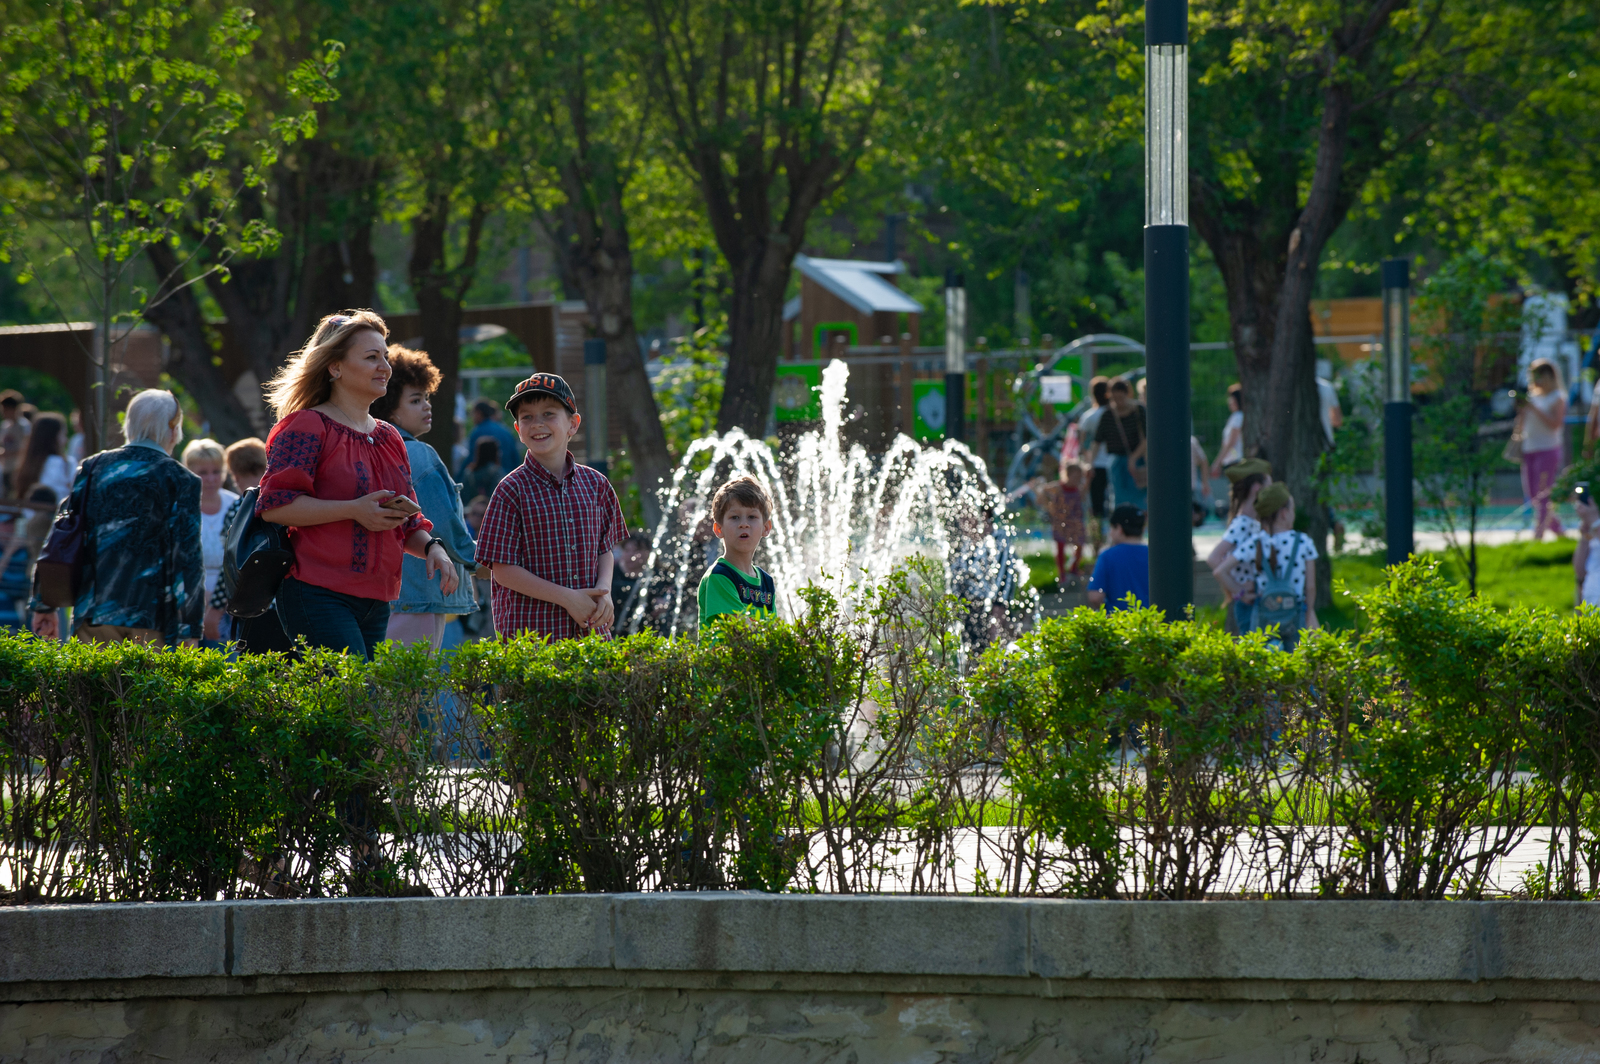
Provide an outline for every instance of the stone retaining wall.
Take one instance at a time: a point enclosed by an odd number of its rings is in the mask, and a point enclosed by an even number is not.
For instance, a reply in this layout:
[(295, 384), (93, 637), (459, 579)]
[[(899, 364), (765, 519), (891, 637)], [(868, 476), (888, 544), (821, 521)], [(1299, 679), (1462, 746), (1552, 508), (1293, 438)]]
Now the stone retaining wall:
[(1301, 902), (1140, 903), (729, 894), (640, 895), (55, 906), (0, 909), (0, 1061), (214, 1060), (219, 1061), (1085, 1061), (1600, 1061), (1600, 904)]

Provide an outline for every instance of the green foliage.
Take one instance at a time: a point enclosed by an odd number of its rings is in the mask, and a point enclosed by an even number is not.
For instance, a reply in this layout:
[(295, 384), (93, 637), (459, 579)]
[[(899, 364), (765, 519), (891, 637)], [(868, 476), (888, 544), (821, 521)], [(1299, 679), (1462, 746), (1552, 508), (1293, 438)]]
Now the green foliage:
[(1500, 612), (1440, 578), (1437, 564), (1408, 562), (1359, 599), (1361, 633), (1309, 632), (1291, 654), (1196, 621), (1167, 624), (1156, 611), (1074, 611), (969, 664), (960, 658), (961, 603), (941, 585), (938, 566), (913, 558), (848, 616), (825, 588), (804, 588), (805, 615), (794, 623), (723, 617), (695, 642), (647, 634), (546, 644), (531, 638), (465, 645), (444, 661), (423, 646), (384, 645), (371, 663), (322, 651), (297, 660), (0, 636), (0, 855), (16, 901), (716, 889), (1201, 899), (1249, 887), (1260, 895), (1434, 899), (1504, 892), (1494, 866), (1537, 827), (1548, 837), (1543, 862), (1521, 887), (1526, 897), (1600, 897), (1600, 613)]
[(1393, 567), (1386, 582), (1361, 602), (1370, 624), (1361, 642), (1369, 653), (1356, 680), (1365, 721), (1343, 715), (1331, 731), (1354, 785), (1332, 793), (1332, 816), (1348, 830), (1345, 850), (1352, 862), (1341, 874), (1355, 877), (1364, 893), (1373, 897), (1433, 898), (1449, 892), (1479, 897), (1493, 861), (1526, 836), (1536, 814), (1546, 809), (1545, 780), (1528, 781), (1517, 774), (1539, 734), (1523, 718), (1528, 699), (1526, 667), (1548, 620), (1522, 611), (1508, 616), (1436, 578), (1436, 563), (1422, 561)]
[(521, 370), (532, 369), (532, 360), (525, 346), (514, 336), (508, 333), (491, 339), (461, 345), (461, 368), (515, 368)]
[[(6, 76), (0, 98), (0, 155), (5, 165), (5, 195), (0, 213), (0, 261), (22, 258), (17, 280), (27, 283), (53, 264), (33, 261), (24, 232), (30, 224), (49, 232), (62, 258), (69, 258), (95, 307), (97, 323), (107, 332), (114, 321), (135, 320), (194, 278), (161, 277), (154, 291), (127, 291), (131, 266), (151, 245), (179, 246), (190, 239), (213, 244), (211, 270), (225, 273), (232, 254), (258, 254), (275, 246), (279, 234), (257, 218), (229, 236), (223, 223), (239, 195), (260, 190), (284, 146), (316, 133), (316, 114), (310, 108), (272, 120), (235, 168), (221, 162), (242, 134), (246, 98), (225, 83), (224, 75), (248, 55), (259, 33), (247, 8), (225, 8), (214, 14), (174, 0), (63, 0), (59, 3), (18, 5), (0, 41)], [(320, 53), (284, 72), (290, 93), (312, 105), (336, 98), (330, 84), (343, 46), (330, 41)], [(105, 390), (111, 370), (99, 348), (87, 353), (97, 369), (99, 426), (109, 426)], [(45, 294), (58, 310), (66, 294), (52, 291)]]
[(722, 397), (724, 373), (727, 362), (727, 316), (721, 313), (712, 324), (698, 329), (678, 343), (670, 360), (653, 383), (672, 461), (679, 462), (691, 443), (714, 432)]
[[(1477, 587), (1476, 527), (1478, 511), (1487, 503), (1494, 472), (1502, 466), (1503, 439), (1479, 431), (1488, 415), (1489, 392), (1514, 375), (1523, 317), (1519, 306), (1501, 297), (1511, 279), (1506, 264), (1473, 249), (1452, 258), (1424, 282), (1415, 304), (1420, 330), (1416, 350), (1428, 390), (1417, 414), (1415, 469), (1426, 507), (1443, 523), (1450, 546), (1467, 571), (1469, 587)], [(1464, 529), (1456, 515), (1465, 513)]]
[(1322, 455), (1319, 465), (1319, 477), (1331, 506), (1366, 539), (1384, 539), (1383, 430), (1383, 367), (1378, 359), (1344, 369), (1340, 382), (1341, 409), (1345, 412), (1344, 423), (1335, 428), (1334, 446)]

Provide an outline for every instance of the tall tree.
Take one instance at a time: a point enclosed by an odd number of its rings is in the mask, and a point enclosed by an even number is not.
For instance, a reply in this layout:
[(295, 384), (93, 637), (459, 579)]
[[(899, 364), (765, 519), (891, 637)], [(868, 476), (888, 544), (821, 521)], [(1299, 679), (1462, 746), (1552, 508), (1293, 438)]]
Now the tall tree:
[(615, 62), (618, 41), (637, 30), (618, 6), (594, 0), (529, 0), (527, 78), (539, 80), (543, 90), (529, 97), (524, 115), (530, 129), (518, 140), (530, 152), (530, 164), (521, 176), (522, 187), (558, 257), (562, 275), (574, 278), (607, 351), (608, 388), (620, 407), (628, 454), (648, 525), (660, 521), (659, 492), (672, 471), (667, 441), (639, 344), (633, 305), (634, 247), (628, 209), (641, 207), (652, 177), (658, 186), (666, 177), (653, 150), (658, 132), (644, 80), (630, 64)]
[[(1404, 166), (1432, 140), (1473, 136), (1473, 116), (1527, 93), (1528, 57), (1545, 48), (1518, 28), (1536, 24), (1556, 2), (1362, 0), (1311, 4), (1218, 0), (1195, 10), (1192, 115), (1191, 219), (1211, 249), (1226, 284), (1235, 356), (1245, 391), (1245, 447), (1266, 456), (1295, 493), (1320, 548), (1325, 542), (1327, 512), (1316, 497), (1317, 461), (1325, 448), (1316, 395), (1310, 304), (1323, 252), (1352, 207), (1384, 169)], [(1331, 572), (1322, 550), (1318, 594), (1329, 591)]]
[[(1309, 307), (1327, 242), (1363, 195), (1382, 194), (1382, 177), (1409, 168), (1434, 140), (1473, 137), (1481, 114), (1503, 112), (1532, 88), (1527, 78), (1539, 55), (1565, 49), (1523, 31), (1560, 7), (1563, 1), (1417, 0), (1193, 0), (1190, 9), (1190, 218), (1211, 251), (1225, 283), (1234, 354), (1246, 396), (1246, 449), (1266, 456), (1294, 493), (1320, 547), (1325, 542), (1326, 512), (1317, 500), (1316, 469), (1326, 443), (1319, 424)], [(1073, 110), (1103, 106), (1124, 112), (1143, 97), (1140, 7), (1130, 0), (1110, 0), (1093, 8), (1084, 0), (1064, 5), (1059, 17), (1116, 65), (1124, 90), (1058, 103)], [(1326, 551), (1318, 568), (1319, 595), (1329, 590)]]
[[(412, 230), (413, 243), (407, 271), (420, 314), (423, 346), (442, 375), (440, 394), (452, 398), (459, 388), (460, 334), (465, 298), (478, 276), (488, 220), (506, 201), (521, 151), (507, 137), (513, 128), (502, 108), (527, 88), (514, 75), (509, 53), (515, 45), (504, 4), (446, 0), (373, 0), (362, 7), (361, 22), (371, 40), (382, 43), (377, 56), (388, 76), (382, 133), (397, 167), (395, 191)], [(440, 417), (426, 439), (448, 462), (456, 431), (453, 417)]]
[[(246, 161), (236, 173), (216, 164), (231, 149), (238, 151), (245, 100), (225, 83), (224, 74), (248, 54), (258, 34), (248, 9), (201, 10), (169, 0), (60, 0), (54, 3), (20, 4), (7, 11), (15, 20), (0, 40), (6, 67), (5, 93), (0, 96), (0, 150), (12, 185), (0, 254), (8, 255), (28, 245), (18, 240), (18, 222), (46, 227), (73, 262), (97, 315), (98, 341), (86, 353), (96, 373), (92, 425), (100, 442), (109, 438), (111, 353), (117, 324), (135, 320), (200, 279), (182, 268), (199, 250), (191, 245), (149, 289), (130, 284), (132, 266), (151, 245), (182, 246), (185, 220), (193, 217), (213, 260), (203, 273), (221, 276), (231, 256), (269, 248), (279, 235), (266, 224), (249, 224), (230, 232), (225, 221), (241, 191), (259, 188), (283, 145), (315, 132), (314, 115), (304, 110), (279, 117), (241, 151)], [(325, 97), (327, 68), (310, 59), (289, 71), (290, 92), (315, 98)], [(24, 263), (24, 276), (36, 273), (35, 263)]]
[[(245, 126), (251, 130), (267, 129), (295, 104), (282, 85), (281, 71), (302, 61), (308, 47), (326, 64), (338, 60), (337, 94), (327, 93), (317, 102), (317, 138), (291, 146), (266, 170), (264, 183), (240, 196), (236, 225), (268, 225), (281, 235), (276, 243), (255, 253), (233, 256), (226, 273), (206, 273), (213, 260), (200, 220), (191, 214), (184, 222), (186, 246), (198, 249), (188, 271), (204, 275), (206, 290), (226, 319), (226, 340), (243, 356), (245, 377), (258, 385), (269, 379), (324, 315), (346, 308), (375, 306), (377, 270), (371, 243), (385, 178), (392, 168), (384, 155), (383, 125), (371, 119), (382, 110), (389, 72), (378, 44), (365, 37), (349, 52), (320, 43), (352, 32), (347, 5), (329, 0), (287, 0), (266, 10), (258, 24), (262, 34), (251, 56), (233, 71), (229, 84), (246, 103)], [(222, 436), (249, 435), (266, 412), (258, 390), (241, 401), (233, 386), (241, 367), (222, 363), (216, 355), (225, 338), (221, 329), (206, 321), (198, 292), (186, 288), (145, 316), (168, 336), (171, 353), (168, 369), (198, 400), (215, 433)], [(148, 250), (159, 273), (170, 273), (173, 250), (157, 245)], [(239, 173), (249, 160), (229, 152), (218, 164)]]
[(781, 345), (782, 309), (794, 258), (805, 242), (807, 226), (817, 208), (844, 186), (871, 143), (903, 43), (898, 5), (851, 0), (639, 0), (653, 36), (644, 57), (675, 148), (700, 187), (710, 227), (731, 274), (728, 366), (718, 422), (719, 432), (739, 426), (751, 434), (764, 433)]

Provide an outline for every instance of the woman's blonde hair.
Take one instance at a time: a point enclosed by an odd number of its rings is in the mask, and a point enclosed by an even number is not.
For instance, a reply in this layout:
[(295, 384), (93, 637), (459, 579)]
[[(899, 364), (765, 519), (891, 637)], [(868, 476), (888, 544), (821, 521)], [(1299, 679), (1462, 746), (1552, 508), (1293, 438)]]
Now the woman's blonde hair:
[(267, 402), (279, 420), (292, 414), (327, 402), (332, 393), (331, 365), (343, 359), (350, 339), (359, 331), (369, 329), (379, 332), (387, 341), (389, 330), (383, 319), (370, 309), (345, 311), (322, 318), (311, 337), (302, 348), (292, 354), (288, 361), (264, 388)]
[(215, 461), (221, 468), (225, 459), (225, 451), (217, 441), (207, 438), (193, 440), (187, 444), (182, 453), (182, 464), (191, 470), (196, 462), (207, 461)]
[(1529, 383), (1532, 385), (1537, 375), (1544, 371), (1548, 371), (1554, 379), (1554, 385), (1549, 391), (1541, 394), (1562, 393), (1564, 390), (1563, 378), (1558, 364), (1553, 360), (1546, 358), (1539, 358), (1530, 363), (1528, 374)]

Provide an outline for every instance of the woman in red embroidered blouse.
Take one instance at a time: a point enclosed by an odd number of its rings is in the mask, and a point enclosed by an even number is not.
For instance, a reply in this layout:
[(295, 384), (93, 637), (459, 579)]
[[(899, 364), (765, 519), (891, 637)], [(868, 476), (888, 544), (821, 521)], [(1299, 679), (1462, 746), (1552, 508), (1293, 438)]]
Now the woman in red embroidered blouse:
[(267, 464), (256, 506), (263, 519), (288, 526), (295, 562), (276, 599), (288, 637), (367, 656), (385, 637), (390, 604), (400, 592), (402, 556), (405, 552), (426, 560), (428, 579), (438, 572), (444, 593), (452, 592), (458, 576), (443, 546), (431, 536), (432, 523), (417, 509), (405, 444), (395, 428), (370, 416), (369, 405), (385, 394), (389, 377), (386, 323), (369, 310), (324, 317), (312, 337), (266, 388), (279, 419), (267, 440)]

